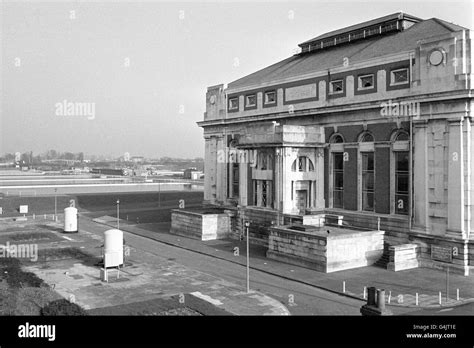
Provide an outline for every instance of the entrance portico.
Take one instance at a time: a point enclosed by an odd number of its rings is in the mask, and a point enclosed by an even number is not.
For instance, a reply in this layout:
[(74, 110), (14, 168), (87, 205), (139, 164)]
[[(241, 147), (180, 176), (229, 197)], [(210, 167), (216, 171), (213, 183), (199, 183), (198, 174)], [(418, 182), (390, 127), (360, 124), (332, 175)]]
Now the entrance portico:
[(289, 125), (277, 126), (269, 126), (254, 127), (244, 130), (245, 137), (239, 138), (238, 143), (234, 142), (236, 148), (247, 153), (253, 153), (253, 156), (245, 156), (245, 158), (254, 158), (248, 163), (238, 163), (246, 170), (240, 170), (240, 174), (239, 197), (247, 197), (247, 201), (240, 200), (240, 204), (244, 206), (253, 206), (273, 209), (281, 213), (295, 215), (304, 215), (313, 210), (324, 210), (324, 133), (322, 127), (306, 126), (293, 126)]

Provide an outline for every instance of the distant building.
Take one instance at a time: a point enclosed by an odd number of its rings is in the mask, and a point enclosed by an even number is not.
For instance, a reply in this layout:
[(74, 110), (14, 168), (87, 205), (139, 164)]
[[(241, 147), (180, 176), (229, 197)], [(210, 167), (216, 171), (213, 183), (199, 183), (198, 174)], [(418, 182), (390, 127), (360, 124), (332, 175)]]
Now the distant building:
[(144, 161), (144, 157), (142, 156), (132, 156), (131, 158), (130, 156), (130, 161), (134, 162), (135, 163), (143, 163)]
[(469, 29), (435, 18), (424, 20), (401, 12), (330, 32), (299, 44), (301, 52), (270, 66), (228, 84), (208, 87), (204, 120), (198, 123), (204, 130), (205, 146), (205, 202), (234, 210), (233, 233), (242, 234), (244, 220), (251, 220), (251, 241), (267, 244), (270, 226), (274, 223), (284, 223), (315, 214), (336, 214), (351, 226), (385, 230), (385, 243), (392, 246), (407, 243), (416, 243), (420, 265), (431, 267), (450, 267), (467, 275), (474, 267), (474, 131), (472, 123), (474, 101), (472, 91), (474, 51)]
[(196, 180), (200, 179), (202, 172), (197, 170), (197, 168), (193, 167), (191, 168), (189, 168), (184, 171), (184, 179)]
[(125, 175), (124, 170), (125, 169), (106, 168), (92, 168), (90, 171), (91, 174), (111, 175), (114, 175), (121, 176)]

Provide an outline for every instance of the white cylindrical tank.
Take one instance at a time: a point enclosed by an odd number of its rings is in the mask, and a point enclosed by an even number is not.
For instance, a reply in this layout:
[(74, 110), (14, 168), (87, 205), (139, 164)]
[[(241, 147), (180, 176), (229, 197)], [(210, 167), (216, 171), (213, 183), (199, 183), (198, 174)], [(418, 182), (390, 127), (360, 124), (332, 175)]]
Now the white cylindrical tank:
[(104, 254), (107, 254), (111, 253), (115, 254), (114, 258), (115, 262), (119, 265), (123, 265), (123, 231), (116, 229), (111, 229), (104, 232), (104, 238), (105, 236), (104, 245)]
[(73, 233), (78, 232), (77, 211), (77, 209), (73, 207), (68, 207), (64, 209), (64, 232)]

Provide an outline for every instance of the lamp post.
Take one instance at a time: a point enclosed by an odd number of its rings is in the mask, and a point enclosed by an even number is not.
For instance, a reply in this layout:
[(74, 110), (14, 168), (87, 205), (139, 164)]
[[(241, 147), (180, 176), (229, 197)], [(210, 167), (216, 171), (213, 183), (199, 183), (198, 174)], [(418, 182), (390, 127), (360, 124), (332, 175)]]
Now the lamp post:
[(119, 229), (119, 206), (120, 202), (118, 199), (116, 203), (117, 205), (117, 229)]
[(246, 235), (246, 250), (247, 248), (246, 263), (247, 281), (247, 293), (251, 292), (250, 291), (249, 280), (249, 223), (250, 225), (249, 221), (245, 221)]

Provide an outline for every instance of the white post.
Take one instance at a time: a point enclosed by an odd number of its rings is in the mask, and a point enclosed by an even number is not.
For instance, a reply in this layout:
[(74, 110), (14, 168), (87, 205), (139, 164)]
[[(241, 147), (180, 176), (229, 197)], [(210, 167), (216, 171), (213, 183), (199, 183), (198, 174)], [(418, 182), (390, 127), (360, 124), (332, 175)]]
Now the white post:
[(442, 303), (442, 293), (440, 290), (439, 295), (439, 305), (443, 304)]
[(416, 293), (415, 302), (415, 303), (417, 307), (419, 303), (418, 300), (418, 293)]
[(363, 298), (366, 299), (366, 288), (364, 285), (363, 294)]
[(116, 203), (117, 203), (117, 229), (119, 229), (119, 206), (120, 202), (118, 199)]
[(250, 291), (249, 280), (249, 221), (247, 221), (245, 222), (246, 232), (246, 241), (247, 255), (246, 260), (247, 264), (246, 268), (247, 276), (247, 293), (251, 292)]
[(346, 285), (344, 280), (343, 282), (343, 293), (347, 292), (346, 291)]
[(391, 291), (389, 291), (388, 302), (389, 305), (391, 301)]
[(459, 300), (459, 287), (457, 290), (457, 298), (456, 296), (458, 302)]

